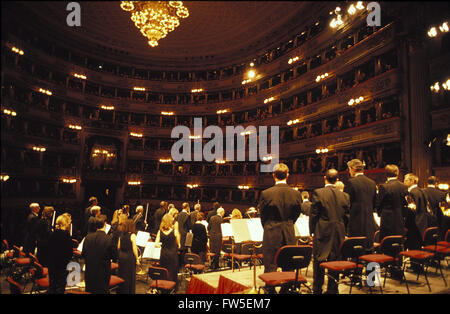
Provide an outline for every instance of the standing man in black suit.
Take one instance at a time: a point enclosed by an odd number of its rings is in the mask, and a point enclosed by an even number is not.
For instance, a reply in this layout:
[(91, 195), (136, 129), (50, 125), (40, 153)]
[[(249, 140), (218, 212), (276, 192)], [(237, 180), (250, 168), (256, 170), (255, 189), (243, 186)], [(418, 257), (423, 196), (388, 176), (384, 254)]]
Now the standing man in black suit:
[(82, 255), (85, 260), (86, 269), (85, 274), (86, 291), (95, 294), (109, 294), (109, 284), (111, 273), (111, 259), (118, 259), (117, 247), (112, 240), (110, 236), (105, 233), (106, 225), (106, 215), (101, 215), (96, 218), (97, 224), (97, 232), (89, 233), (85, 238), (82, 251)]
[(83, 218), (85, 218), (81, 221), (83, 222), (82, 229), (82, 236), (84, 237), (87, 235), (88, 231), (88, 222), (91, 216), (91, 208), (98, 205), (98, 201), (96, 197), (92, 196), (91, 196), (88, 201), (88, 205), (90, 205), (85, 209)]
[(431, 209), (436, 220), (436, 224), (440, 230), (440, 239), (444, 239), (448, 226), (445, 225), (444, 220), (444, 216), (439, 204), (446, 201), (446, 194), (436, 188), (438, 179), (434, 176), (430, 176), (427, 180), (427, 186), (424, 190), (430, 205)]
[(223, 221), (223, 217), (225, 213), (225, 211), (222, 207), (218, 207), (216, 215), (211, 216), (208, 226), (208, 231), (210, 247), (210, 252), (216, 254), (212, 258), (211, 264), (211, 268), (215, 270), (219, 268), (219, 262), (220, 254), (222, 247), (222, 232), (221, 225)]
[(353, 159), (347, 163), (351, 177), (343, 190), (350, 196), (350, 213), (348, 223), (348, 237), (354, 237), (363, 236), (367, 238), (367, 248), (371, 248), (373, 245), (373, 240), (377, 227), (373, 214), (374, 213), (376, 198), (376, 183), (372, 180), (364, 175), (364, 164), (358, 159)]
[(404, 180), (405, 185), (408, 187), (408, 191), (414, 201), (415, 207), (412, 211), (409, 212), (408, 219), (408, 223), (406, 227), (408, 230), (408, 235), (406, 244), (407, 248), (412, 249), (420, 249), (422, 245), (422, 237), (426, 229), (431, 226), (429, 217), (429, 213), (427, 211), (427, 203), (426, 196), (423, 190), (418, 187), (418, 178), (414, 173), (409, 173), (405, 175)]
[(153, 224), (152, 233), (156, 235), (159, 230), (162, 218), (167, 212), (168, 207), (168, 203), (166, 201), (162, 201), (160, 202), (160, 206), (155, 212), (153, 218)]
[(40, 207), (38, 203), (32, 203), (29, 205), (30, 213), (27, 217), (25, 229), (25, 234), (23, 244), (23, 249), (26, 254), (30, 253), (34, 254), (37, 244), (37, 227), (40, 221), (39, 216)]
[(219, 202), (215, 202), (213, 203), (213, 207), (208, 213), (206, 219), (209, 224), (209, 222), (211, 217), (217, 214), (217, 210), (220, 206)]
[(147, 226), (146, 225), (144, 214), (144, 208), (142, 205), (138, 205), (136, 208), (136, 214), (132, 217), (133, 221), (135, 224), (135, 228), (136, 232), (141, 231), (146, 231)]
[(275, 181), (275, 185), (261, 192), (259, 203), (261, 222), (264, 230), (263, 237), (263, 254), (264, 272), (271, 272), (276, 271), (277, 267), (275, 263), (275, 256), (279, 248), (285, 245), (294, 245), (296, 242), (294, 224), (298, 218), (301, 212), (301, 208), (302, 200), (300, 192), (294, 189), (287, 184), (287, 179), (289, 175), (289, 169), (286, 164), (281, 163), (274, 166), (273, 171), (273, 177)]
[(387, 182), (379, 185), (379, 191), (377, 195), (376, 208), (378, 214), (381, 218), (380, 223), (380, 242), (385, 236), (398, 235), (404, 235), (404, 218), (407, 208), (407, 203), (405, 198), (408, 193), (408, 187), (398, 180), (399, 168), (395, 165), (389, 164), (385, 167), (387, 179)]
[(302, 199), (301, 210), (302, 208), (302, 213), (307, 216), (310, 216), (311, 202), (309, 199), (309, 195), (308, 191), (302, 191), (301, 193)]
[(186, 236), (190, 229), (191, 229), (190, 208), (189, 203), (185, 202), (183, 203), (182, 204), (182, 208), (181, 212), (177, 215), (178, 227), (180, 235), (180, 261), (179, 265), (183, 265), (184, 255), (186, 250), (186, 246), (185, 244), (186, 240)]
[[(314, 190), (312, 197), (312, 201), (311, 212), (309, 222), (311, 235), (314, 235), (313, 240), (314, 253), (313, 274), (314, 279), (313, 290), (315, 294), (321, 294), (324, 281), (324, 269), (320, 268), (320, 263), (327, 261), (332, 261), (339, 258), (339, 249), (341, 244), (345, 237), (345, 226), (344, 221), (348, 213), (350, 205), (348, 197), (334, 185), (337, 181), (338, 173), (336, 169), (329, 169), (324, 177), (325, 183), (325, 187)], [(334, 280), (328, 278), (327, 290), (326, 294), (338, 294), (338, 283)], [(330, 276), (338, 280), (339, 273), (329, 272)]]

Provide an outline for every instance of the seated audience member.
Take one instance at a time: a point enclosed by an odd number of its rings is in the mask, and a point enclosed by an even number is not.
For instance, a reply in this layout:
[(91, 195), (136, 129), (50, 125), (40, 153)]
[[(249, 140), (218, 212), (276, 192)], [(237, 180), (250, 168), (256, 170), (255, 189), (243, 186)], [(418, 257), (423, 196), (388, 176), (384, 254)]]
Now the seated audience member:
[(106, 215), (100, 215), (96, 218), (97, 224), (97, 228), (96, 232), (90, 233), (86, 236), (83, 246), (82, 255), (85, 261), (85, 277), (86, 291), (95, 294), (109, 294), (109, 285), (111, 273), (111, 259), (117, 259), (117, 247), (105, 232), (106, 226)]
[(49, 255), (49, 262), (48, 266), (49, 278), (49, 288), (48, 293), (53, 294), (63, 294), (65, 291), (68, 272), (66, 268), (71, 259), (73, 252), (73, 244), (69, 232), (71, 221), (67, 213), (57, 217), (55, 224), (55, 229), (50, 236), (48, 241), (49, 247), (48, 251)]

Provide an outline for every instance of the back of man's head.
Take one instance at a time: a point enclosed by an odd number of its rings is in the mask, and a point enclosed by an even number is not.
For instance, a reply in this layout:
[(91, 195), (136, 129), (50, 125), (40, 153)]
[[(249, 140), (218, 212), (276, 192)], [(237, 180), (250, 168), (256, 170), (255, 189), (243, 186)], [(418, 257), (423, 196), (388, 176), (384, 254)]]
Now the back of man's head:
[(142, 213), (144, 209), (142, 205), (138, 205), (136, 208), (136, 212), (138, 213)]
[(391, 164), (387, 164), (385, 168), (386, 172), (386, 176), (389, 178), (396, 177), (398, 177), (399, 173), (399, 170), (398, 166)]
[(411, 173), (407, 173), (404, 178), (405, 184), (409, 185), (407, 186), (411, 186), (417, 184), (418, 184), (418, 178), (415, 174)]
[(96, 197), (93, 196), (89, 198), (89, 205), (91, 206), (96, 205), (98, 201)]
[(326, 182), (328, 182), (330, 184), (335, 184), (338, 178), (338, 173), (336, 169), (330, 169), (326, 171), (325, 178)]
[(225, 212), (224, 208), (220, 207), (217, 209), (217, 214), (223, 217), (223, 216)]
[(32, 203), (29, 205), (30, 211), (35, 212), (39, 211), (40, 207), (38, 203)]
[(438, 181), (436, 177), (434, 176), (430, 176), (429, 178), (428, 176), (427, 183), (430, 185), (436, 185)]
[(273, 169), (273, 175), (276, 180), (286, 180), (289, 174), (289, 169), (287, 165), (283, 163), (278, 163), (280, 164), (276, 164)]
[(185, 202), (182, 204), (182, 209), (186, 210), (187, 212), (189, 208), (189, 203)]
[(351, 159), (347, 164), (347, 166), (357, 172), (363, 172), (364, 168), (364, 164), (358, 159)]
[(305, 200), (309, 199), (309, 192), (307, 191), (302, 191), (301, 194), (303, 200)]
[(90, 210), (91, 214), (91, 215), (96, 216), (101, 212), (101, 210), (100, 206), (92, 206)]
[(196, 210), (200, 212), (201, 210), (201, 204), (198, 204), (198, 203), (194, 205), (194, 210)]
[(102, 215), (98, 215), (95, 219), (95, 221), (97, 229), (102, 229), (105, 225), (107, 219), (106, 215), (100, 214)]
[(213, 210), (216, 210), (217, 212), (217, 210), (220, 206), (219, 202), (214, 202), (213, 205)]

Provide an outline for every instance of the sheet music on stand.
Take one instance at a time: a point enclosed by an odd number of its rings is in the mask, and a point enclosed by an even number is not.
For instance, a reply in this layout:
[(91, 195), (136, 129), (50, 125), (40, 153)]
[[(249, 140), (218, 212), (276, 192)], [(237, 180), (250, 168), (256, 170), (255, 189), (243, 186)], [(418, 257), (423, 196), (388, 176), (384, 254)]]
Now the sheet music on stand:
[(294, 225), (295, 232), (295, 236), (298, 237), (306, 237), (310, 236), (309, 223), (309, 217), (305, 215), (300, 215)]
[(373, 216), (375, 221), (379, 228), (380, 224), (381, 218), (377, 213), (373, 213)]
[(136, 245), (141, 247), (145, 247), (150, 237), (150, 233), (142, 231), (138, 231), (136, 237)]
[(147, 242), (143, 253), (142, 258), (152, 259), (153, 260), (160, 260), (161, 248), (156, 248), (155, 245), (157, 243), (153, 242)]
[(222, 223), (221, 226), (222, 233), (222, 237), (231, 237), (233, 236), (233, 232), (232, 227), (230, 223)]
[(248, 241), (255, 242), (262, 242), (263, 238), (263, 229), (260, 218), (252, 218), (248, 219), (235, 219), (231, 220), (231, 224), (235, 243), (250, 242)]

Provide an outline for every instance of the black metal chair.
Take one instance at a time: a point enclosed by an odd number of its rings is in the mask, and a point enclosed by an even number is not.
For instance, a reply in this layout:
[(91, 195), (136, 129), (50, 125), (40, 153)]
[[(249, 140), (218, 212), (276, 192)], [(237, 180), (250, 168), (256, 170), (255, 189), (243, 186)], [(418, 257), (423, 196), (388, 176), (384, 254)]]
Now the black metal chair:
[(170, 294), (174, 292), (176, 284), (176, 282), (168, 280), (169, 276), (169, 272), (166, 268), (154, 266), (149, 266), (148, 271), (148, 275), (152, 280), (149, 287), (149, 290), (151, 293)]
[(300, 274), (302, 268), (307, 268), (310, 263), (312, 255), (312, 246), (306, 245), (286, 245), (279, 249), (275, 257), (275, 264), (283, 270), (279, 271), (264, 273), (258, 276), (265, 284), (265, 288), (285, 287), (289, 291), (293, 293), (303, 284), (311, 292), (310, 287), (306, 285), (307, 279)]

